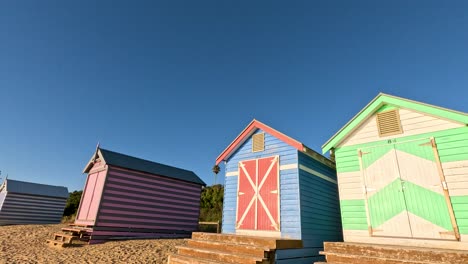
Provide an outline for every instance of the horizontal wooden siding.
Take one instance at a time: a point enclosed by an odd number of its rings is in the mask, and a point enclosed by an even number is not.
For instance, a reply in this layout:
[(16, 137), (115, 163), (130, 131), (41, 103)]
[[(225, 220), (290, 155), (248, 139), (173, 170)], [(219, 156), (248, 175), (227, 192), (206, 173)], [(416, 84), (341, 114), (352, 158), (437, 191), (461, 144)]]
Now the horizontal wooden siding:
[[(196, 184), (172, 179), (165, 177), (144, 173), (136, 172), (110, 166), (97, 219), (95, 230), (107, 231), (99, 236), (111, 236), (112, 232), (115, 234), (124, 233), (131, 229), (135, 234), (148, 232), (157, 233), (171, 233), (176, 234), (181, 232), (186, 233), (196, 230), (198, 225), (199, 209), (201, 186)], [(99, 233), (92, 233), (96, 237)]]
[(66, 198), (50, 197), (8, 192), (6, 193), (2, 193), (3, 198), (3, 203), (0, 210), (0, 225), (21, 224), (51, 224), (60, 223), (66, 203)]
[(408, 109), (400, 108), (399, 113), (403, 133), (399, 135), (393, 135), (381, 137), (380, 138), (376, 120), (376, 115), (374, 115), (367, 120), (341, 143), (340, 146), (351, 146), (359, 144), (397, 137), (397, 136), (402, 137), (421, 134), (429, 132), (440, 131), (455, 128), (463, 127), (463, 124), (438, 118)]
[[(300, 202), (301, 236), (303, 243), (303, 249), (287, 250), (278, 250), (275, 255), (279, 263), (313, 263), (314, 261), (323, 260), (323, 256), (318, 253), (323, 249), (323, 241), (342, 241), (342, 231), (339, 206), (338, 191), (337, 184), (330, 181), (332, 180), (336, 181), (336, 171), (332, 168), (326, 166), (303, 153), (298, 153), (300, 168), (306, 167), (309, 170), (299, 169)], [(318, 176), (318, 174), (329, 178), (330, 180), (326, 180)], [(311, 173), (313, 170), (317, 175)]]

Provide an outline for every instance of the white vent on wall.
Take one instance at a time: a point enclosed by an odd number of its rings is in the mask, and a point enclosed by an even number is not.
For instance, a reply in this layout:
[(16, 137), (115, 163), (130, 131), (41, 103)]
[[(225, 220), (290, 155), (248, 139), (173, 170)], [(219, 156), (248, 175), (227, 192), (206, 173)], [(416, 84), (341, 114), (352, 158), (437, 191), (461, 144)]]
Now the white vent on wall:
[(403, 133), (399, 114), (398, 109), (394, 109), (396, 110), (384, 111), (386, 112), (377, 113), (377, 123), (379, 134), (380, 137), (394, 135)]
[(256, 152), (263, 151), (264, 149), (264, 133), (260, 133), (252, 136), (253, 143), (252, 144), (252, 152)]

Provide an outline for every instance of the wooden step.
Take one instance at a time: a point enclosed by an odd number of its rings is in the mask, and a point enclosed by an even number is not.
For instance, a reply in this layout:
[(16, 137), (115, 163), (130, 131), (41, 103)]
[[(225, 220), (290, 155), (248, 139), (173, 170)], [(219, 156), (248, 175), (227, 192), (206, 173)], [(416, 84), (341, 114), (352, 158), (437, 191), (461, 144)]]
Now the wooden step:
[(314, 262), (314, 264), (348, 264), (346, 263), (332, 262)]
[(66, 242), (54, 240), (49, 239), (47, 240), (46, 241), (46, 242), (48, 245), (53, 247), (60, 248), (66, 247), (70, 245), (71, 244)]
[(413, 247), (400, 246), (380, 245), (359, 243), (339, 242), (324, 242), (324, 252), (321, 254), (343, 254), (378, 258), (403, 260), (436, 263), (444, 263), (459, 264), (468, 263), (468, 251), (441, 249), (437, 249)]
[(61, 241), (67, 243), (71, 243), (74, 239), (78, 239), (78, 237), (77, 236), (61, 233), (55, 233), (54, 236), (54, 240), (59, 241)]
[(69, 227), (65, 227), (60, 229), (65, 232), (78, 233), (86, 233), (91, 231), (93, 229), (85, 228)]
[[(353, 255), (333, 253), (327, 253), (326, 258), (328, 263), (337, 263), (360, 264), (437, 264), (442, 264), (438, 262), (415, 261), (399, 259), (395, 258), (391, 258), (371, 257), (359, 255)], [(452, 264), (450, 263), (444, 263), (445, 264)]]
[(248, 245), (238, 244), (234, 244), (203, 240), (189, 239), (187, 241), (187, 245), (194, 248), (201, 248), (206, 249), (221, 250), (227, 253), (238, 254), (249, 255), (261, 258), (268, 258), (268, 252), (270, 249), (265, 247), (261, 247)]
[(202, 259), (206, 259), (223, 263), (246, 263), (244, 264), (250, 263), (254, 264), (263, 262), (263, 257), (257, 257), (248, 255), (225, 253), (222, 249), (218, 250), (210, 249), (196, 248), (188, 246), (178, 246), (178, 254)]
[(91, 228), (94, 226), (92, 225), (80, 224), (76, 224), (75, 223), (71, 224), (69, 224), (67, 225), (71, 227), (86, 228)]
[(221, 234), (211, 233), (193, 232), (192, 235), (192, 239), (233, 244), (239, 244), (248, 245), (273, 249), (281, 249), (302, 248), (302, 240), (288, 239), (277, 238), (267, 237), (258, 237), (241, 235), (231, 234)]
[(211, 260), (198, 258), (187, 256), (177, 254), (175, 255), (169, 255), (168, 262), (168, 264), (221, 264), (224, 262), (216, 262)]

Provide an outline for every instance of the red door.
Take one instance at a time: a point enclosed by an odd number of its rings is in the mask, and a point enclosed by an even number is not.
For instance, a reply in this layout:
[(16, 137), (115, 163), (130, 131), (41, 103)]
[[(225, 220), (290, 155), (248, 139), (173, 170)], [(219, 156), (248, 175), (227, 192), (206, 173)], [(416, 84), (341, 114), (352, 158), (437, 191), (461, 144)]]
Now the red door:
[(238, 229), (276, 231), (280, 231), (279, 222), (279, 159), (277, 155), (272, 157), (243, 161), (239, 162), (238, 200), (236, 225)]

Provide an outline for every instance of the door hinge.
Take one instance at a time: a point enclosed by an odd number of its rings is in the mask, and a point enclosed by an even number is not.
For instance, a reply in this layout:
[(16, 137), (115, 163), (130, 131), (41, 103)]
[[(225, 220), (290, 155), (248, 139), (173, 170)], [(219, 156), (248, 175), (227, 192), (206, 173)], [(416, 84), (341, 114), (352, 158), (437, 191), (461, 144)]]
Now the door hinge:
[(432, 141), (431, 141), (424, 143), (418, 145), (421, 146), (433, 146), (433, 145)]
[(370, 152), (362, 152), (360, 149), (358, 152), (358, 156), (361, 157), (364, 155), (372, 153)]
[(444, 190), (448, 190), (447, 182), (445, 181), (443, 181), (442, 184), (442, 186)]
[(441, 235), (454, 235), (455, 237), (455, 232), (453, 231), (442, 231), (438, 233)]

